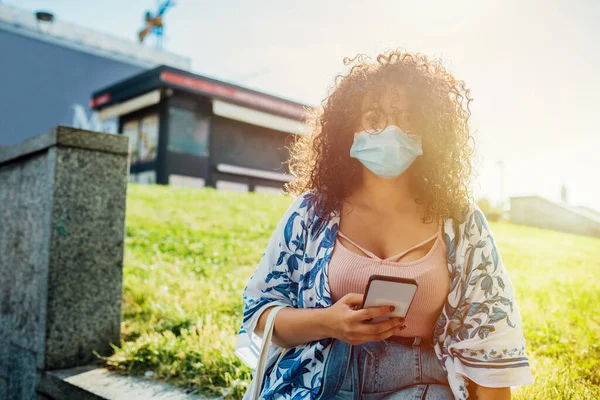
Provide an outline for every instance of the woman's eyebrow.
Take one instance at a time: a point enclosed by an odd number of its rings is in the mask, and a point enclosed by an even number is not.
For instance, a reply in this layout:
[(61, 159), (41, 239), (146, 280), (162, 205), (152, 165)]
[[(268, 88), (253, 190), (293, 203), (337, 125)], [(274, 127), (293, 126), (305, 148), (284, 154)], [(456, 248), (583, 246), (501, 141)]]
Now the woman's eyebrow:
[(385, 114), (388, 115), (403, 114), (407, 114), (410, 113), (410, 109), (408, 108), (401, 109), (399, 108), (394, 108), (389, 112)]

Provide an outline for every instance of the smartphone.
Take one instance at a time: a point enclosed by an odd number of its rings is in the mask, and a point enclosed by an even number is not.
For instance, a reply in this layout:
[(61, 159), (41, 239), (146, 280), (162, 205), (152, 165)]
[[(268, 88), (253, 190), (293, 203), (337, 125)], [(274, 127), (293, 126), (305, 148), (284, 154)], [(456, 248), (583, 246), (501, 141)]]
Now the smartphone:
[(369, 280), (366, 287), (362, 305), (362, 308), (385, 305), (392, 305), (396, 307), (393, 313), (365, 321), (373, 324), (379, 322), (395, 317), (406, 317), (412, 303), (418, 287), (417, 282), (413, 279), (374, 274), (370, 276)]

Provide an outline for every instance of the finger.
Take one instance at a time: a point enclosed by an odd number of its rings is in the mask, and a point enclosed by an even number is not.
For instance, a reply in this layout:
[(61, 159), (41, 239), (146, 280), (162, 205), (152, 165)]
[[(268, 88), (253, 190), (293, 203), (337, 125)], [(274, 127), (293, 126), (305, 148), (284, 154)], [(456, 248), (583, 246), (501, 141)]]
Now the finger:
[(382, 316), (389, 315), (393, 313), (395, 309), (393, 306), (376, 306), (372, 307), (368, 307), (357, 311), (355, 316), (358, 321), (364, 321), (368, 320)]
[(392, 336), (396, 335), (400, 335), (406, 327), (406, 325), (402, 325), (402, 326), (391, 329), (381, 334), (386, 336), (383, 338), (386, 339)]
[(393, 318), (381, 322), (373, 323), (362, 323), (358, 325), (355, 331), (360, 335), (377, 335), (385, 331), (392, 329), (392, 330), (400, 326), (404, 322), (398, 318)]
[(361, 306), (363, 301), (364, 295), (356, 293), (348, 293), (348, 294), (344, 296), (339, 300), (341, 301), (345, 304), (352, 306)]
[(398, 328), (394, 327), (393, 328), (383, 331), (379, 333), (370, 335), (366, 335), (362, 337), (362, 340), (367, 341), (378, 341), (386, 339), (399, 333), (397, 330)]
[(407, 328), (407, 326), (405, 325), (401, 325), (401, 326), (396, 328), (395, 332), (397, 332), (394, 334), (401, 334), (403, 330)]

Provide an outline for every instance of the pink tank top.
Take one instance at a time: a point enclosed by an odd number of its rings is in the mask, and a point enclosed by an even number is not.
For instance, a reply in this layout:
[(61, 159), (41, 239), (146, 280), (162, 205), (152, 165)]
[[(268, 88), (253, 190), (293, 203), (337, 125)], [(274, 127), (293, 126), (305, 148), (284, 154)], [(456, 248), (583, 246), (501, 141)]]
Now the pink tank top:
[[(364, 252), (366, 256), (359, 255), (344, 247), (338, 239), (336, 241), (329, 265), (328, 277), (333, 303), (337, 302), (340, 298), (349, 293), (358, 293), (363, 294), (370, 275), (376, 274), (415, 279), (418, 284), (418, 288), (405, 320), (406, 327), (399, 336), (406, 337), (419, 336), (424, 339), (431, 339), (433, 335), (433, 330), (449, 293), (451, 283), (447, 265), (445, 244), (442, 238), (440, 226), (439, 231), (432, 237), (392, 257), (382, 259), (355, 243), (340, 231), (337, 233)], [(407, 262), (392, 261), (400, 258), (412, 250), (430, 242), (435, 239), (435, 242), (427, 255), (418, 260)]]

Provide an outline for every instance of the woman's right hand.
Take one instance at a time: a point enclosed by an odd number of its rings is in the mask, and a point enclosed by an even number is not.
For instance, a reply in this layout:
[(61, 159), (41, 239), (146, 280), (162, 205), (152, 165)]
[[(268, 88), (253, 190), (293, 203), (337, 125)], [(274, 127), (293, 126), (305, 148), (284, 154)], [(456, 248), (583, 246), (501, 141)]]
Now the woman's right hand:
[(368, 307), (364, 309), (359, 309), (363, 300), (364, 295), (355, 293), (349, 293), (340, 299), (327, 310), (326, 321), (331, 337), (353, 345), (359, 345), (366, 342), (386, 339), (394, 335), (398, 335), (405, 328), (404, 323), (404, 318), (393, 317), (385, 321), (374, 323), (365, 322), (376, 317), (388, 315), (394, 312), (392, 306), (382, 306)]

